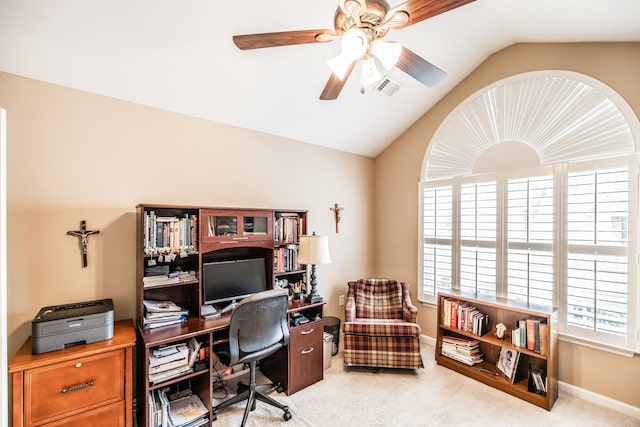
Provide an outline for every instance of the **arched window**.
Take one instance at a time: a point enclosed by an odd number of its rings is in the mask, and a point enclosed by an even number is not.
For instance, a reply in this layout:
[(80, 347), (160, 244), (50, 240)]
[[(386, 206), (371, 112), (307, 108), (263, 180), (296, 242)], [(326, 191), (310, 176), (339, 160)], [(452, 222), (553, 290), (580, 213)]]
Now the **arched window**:
[(559, 307), (560, 331), (565, 338), (625, 352), (638, 350), (638, 205), (638, 142), (640, 127), (638, 119), (622, 97), (600, 81), (578, 73), (562, 71), (542, 71), (513, 76), (485, 88), (468, 98), (449, 115), (434, 135), (424, 159), (421, 184), (421, 235), (419, 300), (433, 303), (438, 290), (456, 290), (504, 297), (526, 303)]

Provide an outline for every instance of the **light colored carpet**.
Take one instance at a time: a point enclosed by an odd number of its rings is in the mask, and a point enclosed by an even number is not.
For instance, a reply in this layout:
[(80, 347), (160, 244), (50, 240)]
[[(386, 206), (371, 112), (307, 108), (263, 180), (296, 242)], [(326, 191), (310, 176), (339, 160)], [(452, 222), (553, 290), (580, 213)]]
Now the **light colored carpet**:
[[(640, 426), (640, 421), (571, 396), (560, 396), (551, 411), (547, 411), (443, 367), (434, 364), (434, 346), (422, 344), (422, 354), (425, 367), (416, 371), (410, 371), (381, 369), (375, 374), (372, 369), (343, 367), (341, 352), (333, 356), (330, 368), (324, 371), (324, 380), (290, 396), (272, 391), (271, 396), (289, 406), (293, 418), (287, 422), (283, 421), (282, 411), (260, 402), (250, 416), (246, 426), (320, 427), (367, 426), (538, 426)], [(243, 416), (244, 404), (238, 404), (220, 411), (214, 426), (239, 426)], [(228, 392), (235, 392), (236, 378), (227, 385)]]

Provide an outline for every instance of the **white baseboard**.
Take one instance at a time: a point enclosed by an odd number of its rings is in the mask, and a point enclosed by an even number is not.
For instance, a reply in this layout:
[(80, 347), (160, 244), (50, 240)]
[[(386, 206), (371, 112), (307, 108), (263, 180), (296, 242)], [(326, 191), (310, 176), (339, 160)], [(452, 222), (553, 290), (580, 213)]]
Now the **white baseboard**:
[[(603, 395), (601, 395), (565, 382), (558, 381), (558, 391), (559, 395), (567, 395), (582, 399), (591, 403), (608, 408), (636, 419), (640, 420), (640, 408), (615, 400)], [(435, 346), (435, 338), (423, 334), (419, 337), (421, 341), (429, 345)]]
[(559, 395), (568, 395), (579, 398), (597, 405), (605, 407), (639, 420), (640, 420), (640, 408), (612, 399), (608, 397), (564, 382), (558, 381), (558, 389)]

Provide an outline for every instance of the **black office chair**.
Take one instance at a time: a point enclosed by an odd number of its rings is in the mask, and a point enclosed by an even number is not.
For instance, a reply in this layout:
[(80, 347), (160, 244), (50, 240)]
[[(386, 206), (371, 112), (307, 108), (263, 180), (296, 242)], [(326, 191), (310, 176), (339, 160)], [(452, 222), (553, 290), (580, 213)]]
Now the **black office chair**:
[(292, 416), (287, 405), (281, 404), (267, 395), (263, 391), (276, 387), (282, 392), (282, 384), (256, 385), (256, 368), (259, 361), (274, 353), (281, 348), (288, 345), (290, 336), (287, 321), (288, 292), (283, 289), (275, 289), (258, 293), (244, 299), (236, 306), (231, 315), (229, 331), (229, 349), (230, 359), (229, 366), (241, 363), (248, 363), (250, 368), (250, 382), (248, 386), (238, 385), (238, 394), (221, 403), (213, 408), (213, 420), (217, 419), (216, 412), (225, 407), (248, 399), (241, 426), (245, 426), (250, 411), (255, 409), (256, 399), (281, 409), (284, 411), (283, 419), (287, 422)]

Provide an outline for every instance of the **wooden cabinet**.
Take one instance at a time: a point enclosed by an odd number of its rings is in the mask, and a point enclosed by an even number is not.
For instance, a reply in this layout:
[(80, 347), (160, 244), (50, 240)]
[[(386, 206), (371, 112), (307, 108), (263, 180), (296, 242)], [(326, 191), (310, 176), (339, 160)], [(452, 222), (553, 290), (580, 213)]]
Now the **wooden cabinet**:
[[(228, 326), (231, 313), (225, 313), (218, 317), (202, 318), (203, 292), (203, 267), (212, 263), (258, 258), (265, 259), (267, 288), (273, 288), (276, 282), (299, 283), (305, 279), (306, 269), (295, 262), (299, 236), (306, 231), (306, 211), (295, 210), (287, 211), (276, 210), (154, 205), (138, 205), (137, 296), (137, 311), (140, 342), (138, 380), (139, 424), (148, 427), (151, 415), (149, 397), (166, 388), (172, 390), (190, 388), (211, 412), (214, 365), (217, 359), (210, 354), (224, 350), (228, 341)], [(303, 311), (312, 317), (312, 333), (302, 326), (291, 328), (291, 344), (272, 358), (273, 371), (262, 370), (275, 381), (282, 381), (289, 395), (323, 378), (323, 358), (322, 303), (308, 304), (302, 301), (292, 301), (289, 312)], [(196, 369), (157, 381), (150, 381), (149, 358), (155, 348), (187, 342), (193, 338), (201, 343), (204, 350)], [(149, 328), (149, 319), (145, 319), (145, 300), (171, 301), (188, 312), (183, 321), (169, 326)], [(277, 263), (280, 250), (287, 251), (287, 266), (278, 271)]]
[(31, 339), (28, 339), (10, 363), (9, 369), (13, 382), (13, 426), (33, 426), (37, 425), (58, 426), (85, 425), (100, 426), (132, 426), (132, 350), (136, 342), (135, 332), (132, 319), (116, 322), (112, 339), (36, 355), (31, 354)]
[[(288, 347), (280, 350), (272, 356), (262, 361), (260, 367), (261, 371), (274, 381), (282, 383), (286, 394), (290, 395), (323, 379), (323, 314), (324, 303), (309, 303), (302, 301), (294, 301), (289, 304), (288, 314), (290, 327), (290, 341)], [(311, 321), (296, 326), (293, 319), (296, 313), (303, 315)]]
[(202, 252), (220, 249), (221, 247), (228, 246), (239, 245), (250, 242), (268, 242), (268, 244), (273, 244), (273, 211), (248, 210), (232, 209), (234, 210), (214, 209), (203, 209), (201, 212), (202, 223), (201, 232)]
[[(557, 372), (558, 368), (557, 349), (557, 309), (529, 305), (500, 298), (451, 292), (452, 293), (439, 293), (437, 316), (438, 322), (435, 355), (436, 362), (440, 365), (444, 366), (550, 411), (558, 395)], [(466, 330), (451, 326), (451, 313), (446, 314), (445, 304), (446, 300), (457, 302), (467, 307), (472, 307), (489, 318), (486, 332), (480, 336)], [(482, 363), (469, 365), (445, 356), (443, 350), (443, 338), (448, 336), (479, 341), (480, 352), (483, 356)], [(511, 344), (512, 330), (518, 327), (519, 321), (524, 319), (535, 319), (546, 324), (549, 332), (540, 336), (543, 341), (539, 347), (543, 349), (539, 352)], [(517, 354), (517, 364), (513, 383), (496, 367), (503, 348), (513, 354)], [(543, 394), (534, 391), (532, 374), (542, 373), (547, 393)], [(500, 323), (506, 326), (505, 336), (501, 339), (497, 338), (495, 326)]]

